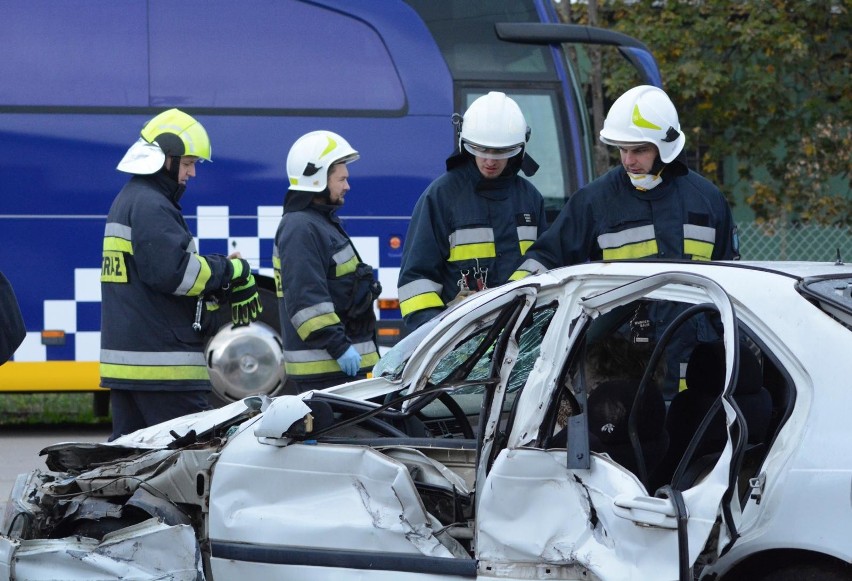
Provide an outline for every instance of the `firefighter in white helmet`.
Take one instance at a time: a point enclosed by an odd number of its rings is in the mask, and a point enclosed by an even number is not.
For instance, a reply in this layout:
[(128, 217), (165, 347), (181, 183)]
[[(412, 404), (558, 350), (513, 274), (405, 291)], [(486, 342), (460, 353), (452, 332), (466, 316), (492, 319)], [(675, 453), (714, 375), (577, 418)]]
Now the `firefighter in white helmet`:
[(374, 276), (373, 267), (364, 263), (342, 225), (337, 213), (350, 189), (348, 165), (359, 158), (359, 154), (341, 135), (322, 130), (303, 135), (292, 145), (287, 158), (289, 189), (285, 197), (283, 215), (276, 233), (273, 258), (284, 347), (285, 368), (289, 392), (300, 392), (327, 387), (365, 376), (379, 360), (376, 338), (374, 302), (382, 290)]
[[(203, 351), (206, 340), (219, 328), (217, 313), (229, 310), (232, 325), (245, 325), (256, 319), (262, 308), (249, 263), (238, 256), (200, 255), (178, 204), (200, 161), (211, 161), (211, 144), (206, 130), (195, 118), (177, 109), (169, 109), (145, 123), (138, 138), (118, 164), (117, 170), (133, 175), (112, 203), (105, 228), (101, 280), (102, 300), (100, 368), (101, 386), (111, 389), (113, 428), (112, 438), (183, 415), (210, 408), (207, 398), (211, 388)], [(217, 307), (219, 303), (230, 304), (230, 309)], [(206, 309), (217, 306), (215, 313)]]
[[(600, 133), (600, 140), (619, 149), (621, 164), (573, 194), (563, 208), (552, 226), (532, 247), (512, 277), (513, 281), (548, 269), (595, 260), (646, 259), (669, 260), (730, 260), (739, 258), (738, 238), (730, 207), (725, 197), (715, 185), (687, 167), (683, 154), (685, 138), (676, 109), (666, 93), (660, 88), (644, 85), (630, 89), (618, 98), (610, 109)], [(673, 361), (667, 381), (669, 398), (678, 386), (680, 372)]]
[(398, 283), (400, 306), (407, 328), (413, 330), (452, 304), (473, 292), (505, 283), (530, 245), (547, 226), (543, 197), (533, 184), (519, 175), (519, 170), (531, 177), (539, 166), (525, 153), (530, 131), (523, 114), (515, 101), (502, 92), (490, 92), (474, 100), (459, 122), (458, 151), (446, 161), (447, 172), (429, 185), (416, 204), (405, 241)]

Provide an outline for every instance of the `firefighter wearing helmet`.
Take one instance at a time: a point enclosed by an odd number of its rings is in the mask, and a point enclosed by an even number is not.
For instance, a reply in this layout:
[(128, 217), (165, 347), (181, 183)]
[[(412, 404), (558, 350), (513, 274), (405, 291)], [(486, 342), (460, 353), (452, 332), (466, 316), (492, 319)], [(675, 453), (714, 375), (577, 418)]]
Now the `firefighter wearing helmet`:
[(373, 275), (373, 267), (363, 262), (337, 215), (350, 189), (348, 165), (359, 158), (359, 153), (341, 136), (330, 131), (312, 131), (298, 138), (288, 153), (286, 164), (290, 187), (285, 197), (283, 213), (275, 238), (273, 261), (284, 347), (284, 358), (289, 392), (300, 392), (332, 386), (357, 378), (364, 378), (379, 358), (375, 334), (376, 318), (373, 304), (382, 290)]
[[(612, 104), (600, 134), (601, 141), (619, 149), (621, 164), (579, 190), (570, 197), (551, 227), (532, 247), (511, 279), (517, 279), (552, 268), (595, 260), (648, 259), (730, 260), (739, 258), (738, 238), (730, 207), (721, 191), (709, 181), (687, 167), (683, 154), (685, 138), (675, 107), (666, 93), (657, 87), (644, 85), (629, 89)], [(668, 396), (678, 388), (680, 372), (672, 362), (667, 376)], [(661, 323), (665, 316), (658, 320), (657, 328), (665, 328)]]
[(256, 319), (262, 308), (249, 263), (238, 256), (200, 255), (178, 204), (190, 178), (195, 177), (197, 163), (211, 160), (211, 145), (207, 132), (197, 120), (176, 108), (158, 114), (143, 125), (139, 137), (120, 161), (116, 169), (132, 175), (111, 204), (105, 228), (101, 277), (102, 305), (100, 374), (102, 387), (111, 389), (113, 428), (112, 439), (150, 425), (209, 408), (208, 397), (211, 388), (203, 351), (205, 342), (218, 328), (218, 312), (227, 311), (233, 325), (245, 325)]
[(547, 227), (543, 197), (532, 183), (519, 175), (520, 170), (531, 177), (539, 167), (526, 152), (530, 129), (518, 104), (503, 92), (490, 92), (473, 101), (463, 116), (454, 116), (458, 127), (457, 151), (447, 160), (445, 173), (430, 184), (417, 201), (406, 237), (398, 283), (401, 311), (408, 329), (413, 330), (473, 292), (504, 284), (531, 244)]

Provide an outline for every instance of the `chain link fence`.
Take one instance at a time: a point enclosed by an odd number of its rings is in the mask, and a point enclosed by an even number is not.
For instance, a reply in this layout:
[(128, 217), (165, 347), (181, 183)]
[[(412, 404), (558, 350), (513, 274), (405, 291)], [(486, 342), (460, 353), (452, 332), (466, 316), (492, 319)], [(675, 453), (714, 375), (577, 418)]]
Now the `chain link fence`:
[(737, 224), (740, 240), (741, 260), (808, 261), (836, 261), (839, 252), (843, 262), (852, 262), (852, 227), (840, 226), (796, 225), (766, 222), (762, 223), (748, 222)]

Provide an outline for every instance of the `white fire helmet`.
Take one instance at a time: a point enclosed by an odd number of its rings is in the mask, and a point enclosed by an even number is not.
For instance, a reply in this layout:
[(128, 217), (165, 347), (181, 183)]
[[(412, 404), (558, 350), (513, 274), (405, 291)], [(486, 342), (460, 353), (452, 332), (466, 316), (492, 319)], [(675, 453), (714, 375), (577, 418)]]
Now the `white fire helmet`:
[(463, 147), (474, 156), (492, 159), (503, 159), (510, 158), (520, 153), (529, 138), (530, 132), (523, 114), (515, 101), (501, 92), (491, 92), (476, 99), (464, 114), (459, 139), (459, 150)]
[(650, 143), (657, 146), (662, 163), (670, 163), (679, 155), (685, 144), (685, 137), (681, 130), (676, 109), (664, 90), (648, 85), (643, 85), (632, 88), (619, 97), (613, 104), (604, 122), (604, 126), (600, 133), (600, 140), (604, 143), (615, 146), (634, 145), (642, 143)]
[(360, 158), (359, 153), (341, 136), (330, 131), (318, 130), (303, 135), (292, 145), (287, 158), (287, 171), (289, 179), (289, 189), (298, 191), (321, 192), (327, 187), (328, 171), (334, 163), (350, 163)]

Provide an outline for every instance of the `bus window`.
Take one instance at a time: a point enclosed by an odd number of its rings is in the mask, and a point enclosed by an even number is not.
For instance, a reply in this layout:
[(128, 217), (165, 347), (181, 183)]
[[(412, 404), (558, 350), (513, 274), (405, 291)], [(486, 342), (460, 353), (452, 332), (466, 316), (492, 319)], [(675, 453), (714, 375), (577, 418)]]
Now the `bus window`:
[[(306, 112), (334, 111), (338, 116), (344, 111), (403, 113), (406, 106), (406, 97), (391, 56), (377, 31), (365, 22), (340, 12), (293, 0), (256, 0), (249, 11), (243, 3), (217, 0), (193, 0), (179, 2), (151, 3), (151, 105), (174, 104), (179, 94), (182, 107), (285, 109)], [(325, 86), (315, 84), (318, 70), (327, 81)], [(226, 39), (251, 39), (251, 42), (227, 42)]]
[(4, 6), (0, 20), (0, 38), (5, 51), (0, 63), (0, 106), (116, 107), (139, 107), (148, 105), (146, 15), (146, 2), (99, 2), (97, 10), (87, 9), (78, 1), (31, 0), (25, 3), (25, 9)]

